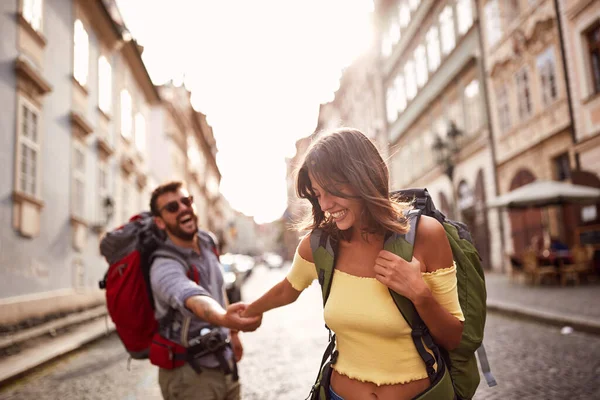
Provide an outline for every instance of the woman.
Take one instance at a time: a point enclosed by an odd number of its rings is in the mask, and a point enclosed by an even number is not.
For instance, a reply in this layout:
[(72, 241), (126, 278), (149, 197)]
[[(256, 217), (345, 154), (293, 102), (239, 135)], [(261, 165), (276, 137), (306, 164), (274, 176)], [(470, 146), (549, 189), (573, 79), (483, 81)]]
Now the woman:
[[(425, 367), (411, 339), (411, 330), (392, 300), (388, 288), (410, 299), (438, 345), (449, 350), (457, 347), (461, 339), (464, 319), (459, 303), (456, 285), (456, 270), (450, 246), (443, 227), (433, 218), (422, 216), (417, 231), (412, 262), (408, 262), (394, 254), (383, 250), (385, 235), (390, 232), (406, 233), (410, 226), (403, 213), (410, 208), (409, 204), (396, 202), (389, 198), (388, 169), (373, 143), (362, 133), (353, 129), (340, 129), (320, 137), (309, 149), (297, 176), (297, 194), (312, 203), (312, 212), (305, 230), (322, 229), (339, 240), (335, 269), (329, 297), (324, 309), (324, 317), (328, 327), (336, 333), (336, 347), (339, 353), (331, 378), (330, 391), (332, 399), (357, 400), (371, 399), (386, 400), (410, 399), (427, 389), (430, 384)], [(317, 276), (310, 245), (310, 233), (300, 241), (288, 276), (250, 305), (243, 315), (253, 316), (295, 301), (301, 293)]]

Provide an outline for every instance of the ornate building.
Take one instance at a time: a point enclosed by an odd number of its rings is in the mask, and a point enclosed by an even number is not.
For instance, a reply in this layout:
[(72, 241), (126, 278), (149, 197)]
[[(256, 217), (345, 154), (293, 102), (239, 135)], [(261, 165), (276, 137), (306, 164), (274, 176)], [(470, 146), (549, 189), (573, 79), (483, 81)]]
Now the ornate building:
[(475, 3), (470, 0), (409, 0), (387, 1), (376, 1), (380, 73), (382, 81), (382, 94), (386, 118), (385, 133), (390, 144), (390, 163), (392, 188), (427, 187), (436, 205), (449, 217), (467, 222), (486, 268), (501, 269), (501, 223), (496, 210), (486, 210), (486, 200), (497, 195), (493, 148), (490, 144), (490, 131), (486, 103), (486, 89), (480, 38), (480, 20)]
[[(525, 1), (486, 0), (478, 2), (484, 15), (483, 32), (488, 90), (490, 94), (490, 113), (492, 117), (493, 139), (496, 152), (496, 164), (500, 192), (505, 193), (537, 179), (556, 180), (569, 180), (576, 160), (573, 150), (574, 134), (572, 129), (562, 52), (556, 12), (553, 0)], [(505, 221), (510, 228), (506, 230), (506, 251), (519, 252), (528, 247), (531, 237), (543, 236), (542, 210), (532, 210), (504, 212)], [(570, 238), (560, 231), (563, 224), (558, 223), (557, 209), (550, 211), (549, 226), (551, 233), (570, 243)]]
[[(573, 183), (600, 188), (600, 2), (587, 0), (566, 1), (559, 0), (559, 13), (561, 20), (570, 97), (572, 108), (573, 126), (575, 133), (574, 157), (576, 170), (572, 171), (571, 178)], [(574, 207), (566, 212), (577, 227), (578, 235), (583, 233), (589, 235), (589, 243), (593, 243), (598, 251), (600, 247), (600, 235), (591, 234), (600, 230), (600, 204), (581, 207)]]
[(217, 148), (212, 128), (207, 122), (205, 115), (194, 110), (190, 101), (190, 92), (183, 86), (176, 86), (170, 83), (159, 87), (163, 104), (152, 109), (150, 150), (151, 158), (151, 172), (154, 182), (161, 183), (171, 180), (180, 180), (186, 183), (194, 199), (198, 212), (200, 226), (213, 231), (218, 234), (222, 234), (225, 226), (221, 209), (219, 188), (221, 176), (216, 161)]
[(0, 2), (0, 35), (2, 39), (0, 75), (5, 83), (0, 92), (4, 109), (0, 125), (0, 135), (3, 163), (0, 185), (3, 201), (0, 206), (0, 325), (10, 325), (25, 320), (63, 313), (103, 303), (105, 294), (98, 290), (97, 283), (106, 270), (106, 264), (98, 253), (98, 243), (104, 231), (117, 225), (148, 203), (148, 167), (147, 128), (150, 109), (160, 103), (160, 97), (149, 76), (141, 58), (143, 48), (135, 42), (125, 27), (113, 1), (20, 1)]

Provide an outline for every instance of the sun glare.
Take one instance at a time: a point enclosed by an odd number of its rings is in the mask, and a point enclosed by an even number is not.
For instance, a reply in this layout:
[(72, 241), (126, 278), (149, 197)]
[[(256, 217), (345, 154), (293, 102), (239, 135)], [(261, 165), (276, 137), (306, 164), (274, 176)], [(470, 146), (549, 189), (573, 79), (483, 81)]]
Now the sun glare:
[(133, 35), (145, 48), (143, 57), (154, 82), (160, 84), (173, 80), (191, 90), (193, 107), (207, 115), (215, 135), (219, 152), (217, 160), (222, 176), (221, 191), (233, 207), (260, 222), (267, 222), (281, 217), (287, 205), (285, 157), (293, 157), (295, 141), (312, 133), (316, 126), (319, 104), (331, 100), (338, 87), (341, 70), (372, 43), (371, 14), (374, 5), (368, 0), (306, 0), (302, 2), (264, 1), (249, 2), (245, 1), (219, 2), (204, 0), (170, 0), (168, 4), (157, 0), (119, 0), (126, 23)]

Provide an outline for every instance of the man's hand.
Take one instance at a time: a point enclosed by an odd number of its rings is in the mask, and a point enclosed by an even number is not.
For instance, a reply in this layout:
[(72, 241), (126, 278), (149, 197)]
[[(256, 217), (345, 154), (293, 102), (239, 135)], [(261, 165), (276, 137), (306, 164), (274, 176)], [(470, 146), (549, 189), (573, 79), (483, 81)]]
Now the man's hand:
[(238, 362), (242, 359), (243, 353), (243, 347), (241, 341), (237, 332), (233, 333), (231, 333), (231, 343), (234, 355), (236, 362)]
[(232, 304), (227, 307), (225, 315), (223, 315), (223, 323), (220, 325), (227, 327), (231, 329), (239, 330), (248, 332), (256, 330), (261, 324), (262, 320), (262, 315), (251, 317), (242, 317), (241, 313), (246, 309), (247, 305), (240, 302)]
[(231, 329), (245, 331), (254, 331), (260, 326), (262, 319), (262, 315), (249, 317), (242, 317), (241, 312), (245, 310), (247, 305), (243, 303), (237, 303), (230, 305), (225, 309), (217, 302), (209, 296), (198, 295), (189, 297), (185, 302), (186, 307), (190, 310), (197, 316), (213, 325), (225, 327)]

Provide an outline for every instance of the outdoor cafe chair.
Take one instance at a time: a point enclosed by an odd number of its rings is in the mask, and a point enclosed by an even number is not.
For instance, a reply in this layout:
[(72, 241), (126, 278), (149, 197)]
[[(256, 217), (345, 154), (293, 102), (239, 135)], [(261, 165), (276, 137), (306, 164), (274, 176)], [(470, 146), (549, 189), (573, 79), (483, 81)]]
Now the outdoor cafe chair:
[(576, 284), (580, 284), (580, 277), (586, 278), (592, 272), (591, 265), (591, 259), (588, 250), (580, 245), (575, 245), (571, 251), (573, 262), (568, 264), (562, 264), (560, 267), (561, 281), (561, 285), (565, 286), (568, 281), (572, 281)]
[(554, 281), (558, 278), (558, 273), (556, 267), (552, 265), (540, 265), (539, 260), (539, 256), (535, 250), (527, 250), (523, 255), (522, 260), (524, 273), (530, 278), (530, 282), (534, 285), (539, 285), (544, 278), (549, 278)]

